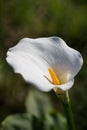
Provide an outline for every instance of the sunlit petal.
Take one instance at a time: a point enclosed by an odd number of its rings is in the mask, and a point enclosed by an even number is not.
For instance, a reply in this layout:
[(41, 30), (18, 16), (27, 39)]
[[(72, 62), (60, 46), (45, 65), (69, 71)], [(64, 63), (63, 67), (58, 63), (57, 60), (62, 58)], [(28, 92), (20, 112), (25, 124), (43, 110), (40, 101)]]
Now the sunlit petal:
[[(72, 87), (72, 86), (74, 82), (74, 77), (79, 71), (83, 63), (83, 60), (81, 54), (77, 51), (71, 48), (61, 39), (57, 37), (49, 37), (47, 38), (39, 38), (35, 39), (25, 38), (20, 41), (17, 45), (12, 48), (9, 49), (7, 53), (7, 59), (6, 57), (7, 62), (11, 65), (16, 73), (18, 73), (22, 74), (22, 75), (26, 81), (33, 84), (43, 91), (48, 91), (52, 89), (54, 87), (58, 87), (64, 91)], [(50, 75), (48, 71), (48, 68), (53, 68), (53, 69), (61, 84), (55, 86), (52, 82)]]

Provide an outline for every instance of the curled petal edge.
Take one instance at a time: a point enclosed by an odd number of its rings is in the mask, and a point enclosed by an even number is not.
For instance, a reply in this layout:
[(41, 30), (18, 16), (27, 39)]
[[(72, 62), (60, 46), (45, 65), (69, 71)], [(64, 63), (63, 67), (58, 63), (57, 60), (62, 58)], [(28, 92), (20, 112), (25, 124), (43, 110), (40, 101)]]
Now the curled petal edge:
[[(42, 91), (47, 92), (51, 91), (53, 89), (58, 89), (60, 92), (60, 90), (64, 92), (65, 91), (69, 90), (74, 84), (74, 79), (72, 79), (67, 82), (63, 84), (59, 85), (48, 84), (47, 88), (45, 87), (46, 88), (40, 87), (39, 87), (36, 85), (37, 88)], [(33, 85), (34, 85), (34, 84), (33, 83)]]
[(70, 89), (74, 84), (74, 79), (72, 79), (67, 82), (63, 84), (56, 86), (54, 87), (57, 88), (58, 88), (64, 91), (66, 91)]

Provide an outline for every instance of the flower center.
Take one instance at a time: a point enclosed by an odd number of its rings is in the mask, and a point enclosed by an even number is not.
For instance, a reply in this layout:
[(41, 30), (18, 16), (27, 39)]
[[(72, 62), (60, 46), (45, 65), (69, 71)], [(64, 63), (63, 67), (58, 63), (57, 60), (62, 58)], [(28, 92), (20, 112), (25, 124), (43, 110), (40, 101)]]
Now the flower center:
[(52, 80), (52, 83), (55, 85), (59, 85), (60, 83), (59, 79), (56, 75), (53, 69), (52, 68), (48, 68), (49, 73)]

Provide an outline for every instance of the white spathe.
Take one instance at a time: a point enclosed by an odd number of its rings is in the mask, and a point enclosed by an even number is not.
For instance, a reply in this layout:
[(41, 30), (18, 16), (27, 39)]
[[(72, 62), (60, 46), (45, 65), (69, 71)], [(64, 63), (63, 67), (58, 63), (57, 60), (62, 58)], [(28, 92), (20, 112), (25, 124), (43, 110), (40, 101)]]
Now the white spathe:
[[(20, 73), (27, 82), (30, 83), (34, 84), (37, 88), (43, 91), (49, 91), (54, 88), (56, 87), (61, 89), (61, 90), (65, 91), (69, 89), (73, 86), (74, 80), (74, 78), (81, 68), (83, 63), (83, 60), (81, 54), (77, 51), (69, 47), (61, 38), (57, 37), (49, 37), (45, 38), (40, 38), (34, 39), (28, 38), (24, 38), (21, 40), (19, 42), (16, 46), (13, 47), (8, 50), (6, 59), (7, 61), (13, 68), (16, 73)], [(50, 82), (52, 80), (48, 71), (48, 68), (52, 68), (60, 81), (60, 85), (55, 85)]]

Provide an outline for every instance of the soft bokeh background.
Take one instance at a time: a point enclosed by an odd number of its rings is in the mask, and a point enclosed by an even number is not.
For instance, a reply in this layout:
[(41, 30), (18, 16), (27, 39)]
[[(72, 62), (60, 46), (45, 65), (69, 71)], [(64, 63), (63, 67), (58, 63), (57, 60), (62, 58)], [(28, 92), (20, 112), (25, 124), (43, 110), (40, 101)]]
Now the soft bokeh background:
[[(9, 65), (8, 66), (5, 60), (7, 48), (11, 47), (17, 43), (21, 38), (26, 37), (34, 38), (38, 37), (53, 36), (58, 36), (64, 39), (68, 45), (80, 51), (83, 56), (84, 60), (84, 64), (83, 67), (80, 72), (77, 76), (75, 80), (75, 84), (74, 87), (68, 92), (70, 93), (72, 109), (76, 125), (78, 129), (79, 130), (86, 130), (87, 128), (87, 85), (86, 87), (87, 81), (87, 47), (87, 0), (0, 0), (0, 122), (5, 119), (6, 116), (16, 113), (24, 113), (27, 111), (26, 108), (26, 103), (27, 95), (35, 90), (32, 86), (24, 82), (23, 78), (18, 74), (14, 74), (14, 73), (12, 69)], [(44, 94), (50, 98), (52, 106), (54, 106), (55, 110), (61, 113), (63, 110), (61, 105), (59, 101), (57, 101), (55, 94), (51, 92)], [(33, 104), (37, 104), (38, 100), (34, 101), (30, 98), (29, 97), (27, 98), (32, 100), (27, 103), (33, 102)], [(50, 101), (46, 100), (47, 104), (48, 102)], [(29, 107), (29, 113), (31, 109)], [(37, 108), (36, 107), (31, 105), (33, 107)]]

